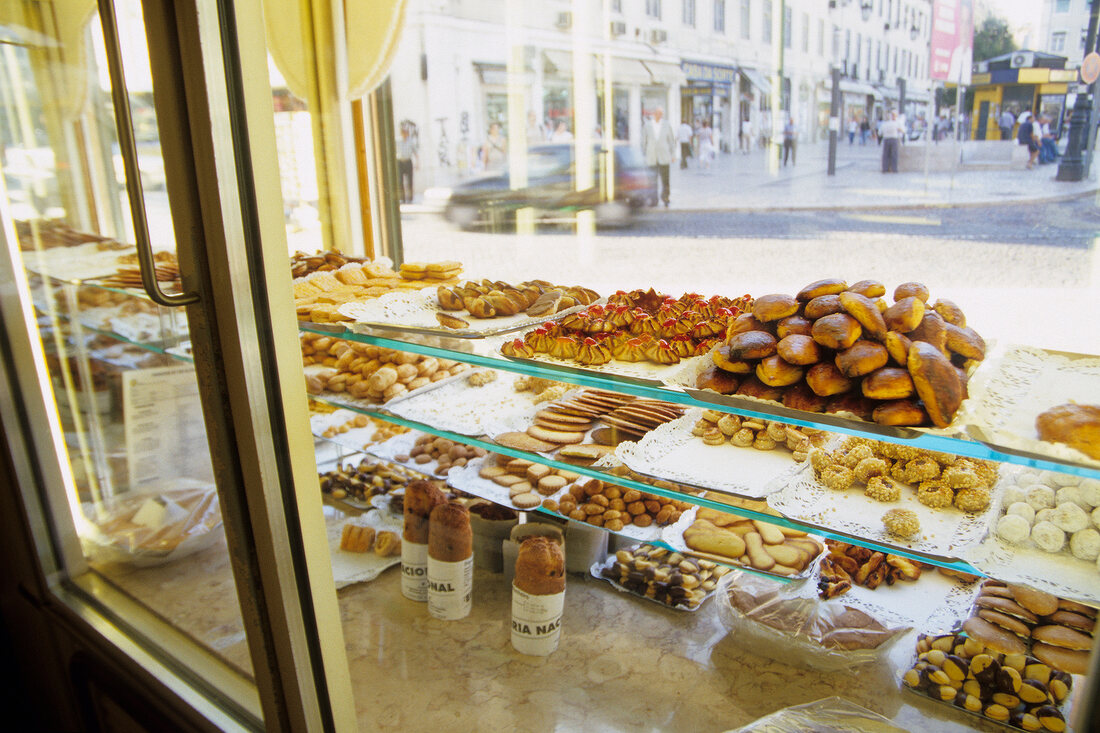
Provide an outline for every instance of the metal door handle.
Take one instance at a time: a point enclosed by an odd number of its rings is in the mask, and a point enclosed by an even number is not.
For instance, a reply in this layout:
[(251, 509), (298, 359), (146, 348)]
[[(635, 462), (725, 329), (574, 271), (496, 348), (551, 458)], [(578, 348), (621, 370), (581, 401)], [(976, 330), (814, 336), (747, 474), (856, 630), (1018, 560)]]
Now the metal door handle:
[(178, 307), (200, 302), (198, 292), (185, 292), (177, 294), (169, 294), (160, 289), (155, 272), (155, 263), (150, 240), (132, 122), (124, 77), (114, 4), (113, 0), (98, 0), (99, 9), (111, 84), (111, 92), (115, 111), (117, 134), (127, 182), (127, 193), (134, 231), (141, 278), (144, 290), (152, 301), (165, 307)]

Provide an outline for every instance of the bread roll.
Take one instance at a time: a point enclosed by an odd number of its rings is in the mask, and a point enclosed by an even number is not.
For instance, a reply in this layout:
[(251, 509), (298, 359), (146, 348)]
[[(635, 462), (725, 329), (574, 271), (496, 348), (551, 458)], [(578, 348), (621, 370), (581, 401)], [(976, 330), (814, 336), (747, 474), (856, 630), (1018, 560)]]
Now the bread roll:
[(848, 392), (854, 384), (852, 380), (844, 376), (842, 372), (831, 362), (822, 362), (811, 367), (806, 374), (806, 382), (815, 394), (826, 397)]
[(814, 323), (812, 329), (812, 336), (815, 341), (824, 347), (840, 350), (846, 349), (853, 345), (862, 333), (862, 328), (858, 322), (850, 316), (844, 313), (835, 312), (817, 319)]
[(910, 348), (908, 359), (908, 369), (917, 392), (933, 424), (938, 427), (947, 427), (951, 422), (963, 398), (963, 385), (953, 365), (940, 351), (930, 344), (917, 341)]
[(823, 412), (832, 414), (839, 413), (851, 413), (860, 419), (868, 421), (872, 420), (875, 402), (864, 397), (855, 389), (849, 392), (830, 397)]
[(1100, 405), (1081, 405), (1069, 403), (1046, 410), (1037, 417), (1036, 426), (1040, 440), (1063, 443), (1095, 459), (1100, 460)]
[(808, 319), (815, 320), (827, 315), (841, 312), (843, 309), (840, 299), (838, 295), (824, 295), (815, 298), (806, 303), (804, 310), (804, 316)]
[(799, 308), (799, 302), (790, 295), (780, 294), (770, 294), (755, 298), (751, 314), (758, 320), (765, 323), (782, 319), (797, 313)]
[(923, 318), (925, 308), (923, 300), (913, 297), (906, 297), (896, 302), (888, 308), (883, 315), (886, 324), (889, 330), (907, 333), (916, 328)]
[(748, 374), (752, 372), (753, 366), (751, 363), (740, 358), (736, 359), (731, 357), (730, 352), (730, 346), (724, 345), (716, 348), (711, 352), (711, 357), (714, 365), (729, 373), (738, 374)]
[(757, 319), (750, 313), (742, 313), (729, 321), (727, 324), (727, 342), (734, 335), (750, 331), (768, 331), (767, 325)]
[(403, 507), (404, 525), (403, 536), (406, 541), (418, 544), (427, 544), (429, 539), (429, 518), (432, 511), (436, 506), (446, 503), (446, 496), (434, 484), (424, 480), (410, 481), (406, 488)]
[(738, 395), (751, 397), (768, 400), (779, 401), (782, 397), (785, 390), (781, 387), (774, 387), (766, 385), (754, 376), (750, 376), (743, 380), (736, 393)]
[(772, 355), (761, 360), (756, 367), (755, 372), (757, 378), (766, 385), (773, 387), (784, 387), (801, 381), (804, 371), (802, 367), (787, 362), (778, 355)]
[(731, 373), (713, 364), (704, 369), (697, 377), (695, 386), (699, 389), (710, 389), (719, 393), (728, 395), (734, 393), (740, 384), (740, 378)]
[(889, 358), (886, 348), (882, 344), (864, 339), (859, 339), (850, 347), (837, 353), (835, 360), (835, 364), (846, 377), (854, 378), (868, 374), (885, 365)]
[(806, 382), (802, 381), (787, 388), (784, 392), (782, 398), (782, 404), (788, 408), (812, 412), (823, 412), (828, 402), (828, 398), (815, 394)]
[(985, 355), (986, 345), (983, 338), (975, 331), (968, 327), (960, 327), (946, 322), (945, 329), (946, 348), (969, 359), (983, 360)]
[(728, 342), (728, 353), (730, 361), (751, 360), (761, 359), (776, 353), (777, 341), (773, 335), (765, 331), (750, 331), (734, 335)]
[(804, 287), (796, 296), (797, 300), (802, 301), (809, 301), (817, 297), (824, 295), (837, 294), (844, 291), (847, 287), (844, 280), (833, 278), (819, 280)]
[(895, 400), (881, 403), (874, 408), (871, 418), (875, 422), (882, 425), (897, 426), (918, 426), (923, 425), (928, 421), (928, 417), (924, 409), (911, 400)]
[(848, 291), (860, 294), (870, 299), (878, 298), (884, 295), (886, 291), (885, 287), (881, 282), (874, 280), (862, 280), (850, 286)]
[(472, 535), (469, 512), (463, 505), (452, 503), (444, 503), (433, 508), (430, 515), (429, 544), (429, 557), (444, 562), (458, 562), (464, 560), (472, 555)]
[(920, 299), (923, 303), (927, 303), (929, 296), (929, 290), (924, 284), (917, 282), (908, 282), (897, 286), (894, 292), (894, 298), (895, 302), (909, 297), (914, 297)]
[(915, 329), (906, 335), (912, 341), (922, 341), (931, 344), (942, 352), (946, 353), (947, 347), (947, 337), (946, 324), (940, 315), (931, 310), (926, 309), (921, 321)]
[(549, 538), (542, 536), (531, 536), (523, 540), (519, 548), (516, 562), (514, 583), (517, 588), (532, 595), (550, 595), (563, 592), (565, 588), (565, 567), (564, 554), (560, 545)]
[(822, 349), (809, 335), (793, 334), (781, 339), (777, 345), (777, 353), (786, 362), (797, 365), (812, 365), (822, 360)]
[(932, 308), (938, 314), (942, 317), (945, 322), (962, 328), (966, 326), (966, 320), (965, 315), (961, 309), (953, 302), (949, 300), (940, 298)]
[(809, 336), (811, 333), (812, 325), (811, 321), (801, 316), (794, 315), (783, 319), (777, 322), (777, 336), (781, 339), (791, 335), (804, 335)]
[(912, 341), (907, 335), (894, 331), (889, 331), (886, 335), (884, 343), (891, 358), (895, 363), (903, 367), (907, 367), (908, 351)]
[(913, 381), (907, 369), (896, 367), (883, 367), (866, 376), (861, 383), (861, 388), (863, 395), (869, 398), (883, 400), (893, 400), (906, 399), (912, 396), (915, 391)]
[(886, 336), (887, 330), (882, 314), (872, 300), (861, 294), (849, 292), (844, 292), (839, 295), (840, 302), (844, 310), (859, 322), (866, 336), (876, 340), (882, 340)]

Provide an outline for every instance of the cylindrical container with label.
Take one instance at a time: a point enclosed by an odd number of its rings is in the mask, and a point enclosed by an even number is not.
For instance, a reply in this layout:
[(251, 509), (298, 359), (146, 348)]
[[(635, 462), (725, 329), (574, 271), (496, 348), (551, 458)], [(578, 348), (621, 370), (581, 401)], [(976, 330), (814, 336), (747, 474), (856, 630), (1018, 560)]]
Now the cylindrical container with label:
[(472, 605), (473, 575), (473, 545), (469, 511), (461, 504), (442, 504), (431, 510), (429, 526), (428, 579), (428, 612), (435, 618), (443, 620), (454, 620), (466, 617), (470, 612)]
[(441, 620), (458, 620), (468, 616), (472, 607), (473, 573), (474, 560), (472, 555), (464, 560), (456, 562), (441, 561), (428, 556), (428, 609), (431, 616)]
[(565, 596), (564, 591), (548, 595), (535, 595), (527, 593), (513, 585), (512, 593), (511, 644), (516, 650), (524, 654), (539, 656), (547, 656), (557, 649), (560, 636), (560, 628)]
[(401, 587), (402, 594), (407, 598), (414, 601), (423, 602), (428, 601), (428, 545), (403, 541), (401, 551), (401, 568), (402, 572)]
[(558, 646), (565, 594), (565, 557), (560, 543), (545, 536), (530, 536), (522, 541), (516, 562), (512, 596), (511, 641), (514, 648), (524, 654), (543, 656), (551, 654)]
[(419, 480), (410, 482), (406, 488), (403, 515), (404, 520), (402, 550), (402, 594), (412, 601), (427, 602), (427, 570), (429, 531), (429, 517), (433, 508), (446, 502), (446, 496), (434, 485), (427, 481)]

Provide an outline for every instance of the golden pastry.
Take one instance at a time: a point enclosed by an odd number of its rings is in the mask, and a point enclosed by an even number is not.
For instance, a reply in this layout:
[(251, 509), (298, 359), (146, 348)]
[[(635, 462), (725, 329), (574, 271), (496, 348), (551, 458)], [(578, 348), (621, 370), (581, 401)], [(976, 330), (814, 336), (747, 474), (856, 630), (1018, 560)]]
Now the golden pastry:
[(803, 313), (806, 318), (812, 320), (816, 320), (828, 315), (842, 312), (844, 310), (838, 295), (827, 295), (819, 296), (809, 301), (804, 308)]
[(795, 334), (799, 335), (810, 336), (812, 328), (812, 322), (801, 316), (795, 315), (782, 319), (777, 323), (776, 330), (778, 337), (782, 339)]
[(848, 291), (860, 294), (870, 299), (878, 298), (886, 294), (885, 286), (881, 282), (873, 280), (862, 280), (849, 287)]
[(906, 297), (896, 302), (888, 308), (883, 315), (886, 324), (889, 330), (907, 333), (917, 327), (923, 318), (925, 308), (923, 300), (913, 297)]
[(846, 290), (847, 286), (844, 280), (833, 278), (829, 278), (816, 281), (802, 288), (796, 296), (797, 300), (802, 301), (809, 301), (817, 297), (825, 295), (838, 294)]
[(789, 295), (781, 294), (770, 294), (756, 298), (752, 308), (752, 315), (761, 322), (776, 321), (798, 313), (799, 301)]
[(1095, 459), (1100, 459), (1100, 405), (1079, 405), (1072, 402), (1047, 409), (1036, 418), (1036, 427), (1040, 440), (1065, 444)]
[(874, 399), (885, 400), (896, 400), (907, 399), (914, 394), (915, 388), (908, 370), (898, 367), (885, 367), (885, 366), (865, 376), (861, 384), (861, 390), (864, 396)]
[(839, 294), (840, 303), (844, 310), (859, 322), (865, 334), (876, 340), (881, 340), (885, 337), (887, 330), (885, 322), (882, 315), (873, 301), (864, 295), (852, 292), (844, 292)]
[(924, 284), (917, 282), (907, 282), (896, 287), (893, 295), (895, 302), (910, 297), (914, 297), (926, 304), (930, 294), (929, 290)]
[(773, 335), (765, 331), (749, 331), (736, 334), (727, 340), (728, 353), (730, 361), (751, 360), (761, 359), (776, 353), (777, 341)]
[(766, 385), (774, 387), (783, 387), (792, 385), (802, 380), (804, 372), (802, 367), (787, 362), (778, 355), (772, 355), (761, 360), (756, 366), (755, 373), (758, 379)]
[(886, 348), (880, 343), (864, 339), (859, 339), (851, 346), (836, 354), (835, 363), (838, 368), (846, 377), (853, 378), (859, 377), (873, 372), (886, 364), (889, 358)]
[(862, 333), (862, 328), (858, 322), (847, 314), (837, 312), (818, 318), (814, 323), (812, 329), (812, 336), (815, 341), (825, 347), (840, 350), (846, 349), (853, 345), (860, 337)]
[(843, 393), (851, 390), (854, 382), (845, 376), (832, 362), (822, 362), (810, 367), (806, 374), (806, 381), (813, 392), (817, 395), (826, 397)]
[(910, 399), (900, 399), (880, 403), (873, 409), (872, 420), (878, 424), (896, 426), (922, 426), (928, 421), (928, 416), (924, 409)]
[(797, 365), (810, 365), (821, 361), (822, 351), (820, 347), (809, 335), (791, 334), (781, 339), (777, 345), (777, 353), (786, 362)]
[(946, 325), (941, 316), (932, 310), (926, 309), (920, 324), (906, 336), (913, 341), (922, 341), (931, 344), (942, 352), (946, 352), (947, 346), (947, 334)]
[(908, 359), (908, 369), (915, 387), (932, 422), (938, 427), (947, 427), (951, 422), (963, 398), (964, 386), (957, 371), (944, 355), (932, 345), (917, 341), (910, 348)]

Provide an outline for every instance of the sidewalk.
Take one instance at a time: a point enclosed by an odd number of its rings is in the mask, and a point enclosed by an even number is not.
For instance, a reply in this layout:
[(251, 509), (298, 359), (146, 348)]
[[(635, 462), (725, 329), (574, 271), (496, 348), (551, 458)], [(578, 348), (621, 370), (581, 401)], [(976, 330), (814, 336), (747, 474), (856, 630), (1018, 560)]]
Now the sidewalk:
[[(800, 145), (796, 165), (768, 165), (764, 151), (758, 149), (747, 155), (738, 152), (720, 153), (709, 169), (702, 169), (696, 159), (689, 159), (689, 169), (683, 170), (674, 162), (670, 174), (671, 209), (681, 211), (748, 210), (802, 210), (906, 208), (1028, 203), (1075, 198), (1100, 190), (1094, 169), (1091, 179), (1071, 183), (1056, 181), (1057, 163), (1027, 169), (942, 172), (909, 172), (885, 174), (881, 173), (881, 147), (871, 140), (865, 146), (849, 145), (846, 138), (838, 142), (835, 176), (827, 176), (828, 142)], [(938, 146), (952, 146), (950, 140), (939, 142)]]

